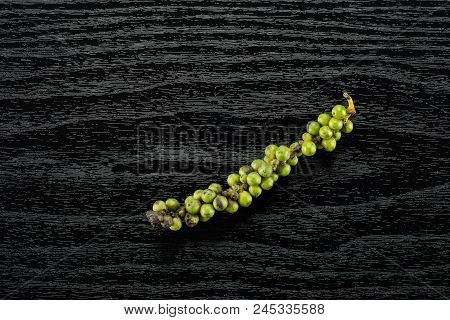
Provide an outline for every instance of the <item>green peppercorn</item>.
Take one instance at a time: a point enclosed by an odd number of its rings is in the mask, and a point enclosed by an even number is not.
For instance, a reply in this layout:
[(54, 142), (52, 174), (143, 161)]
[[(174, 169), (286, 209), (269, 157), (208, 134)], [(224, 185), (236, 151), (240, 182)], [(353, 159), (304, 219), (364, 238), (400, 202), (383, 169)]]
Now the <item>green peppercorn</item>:
[(351, 133), (353, 130), (353, 122), (349, 120), (348, 119), (342, 129), (342, 132), (347, 133)]
[(237, 202), (238, 198), (238, 196), (239, 192), (243, 189), (238, 189), (240, 190), (234, 191), (231, 193), (229, 198), (232, 200), (236, 200)]
[(328, 124), (328, 125), (332, 130), (337, 131), (341, 130), (343, 126), (343, 121), (336, 118), (332, 117), (334, 118), (331, 118)]
[(308, 156), (313, 156), (316, 152), (316, 146), (314, 142), (310, 141), (304, 141), (304, 143), (302, 145), (302, 151), (303, 155)]
[(267, 163), (270, 164), (273, 159), (274, 158), (269, 158), (268, 156), (264, 156), (263, 160)]
[(185, 217), (185, 222), (188, 227), (193, 227), (197, 225), (199, 221), (199, 219), (198, 215), (194, 215), (188, 214)]
[(156, 201), (153, 205), (153, 208), (152, 206), (153, 211), (158, 212), (165, 210), (167, 210), (167, 206), (165, 202), (161, 200)]
[(167, 207), (170, 211), (175, 211), (179, 209), (180, 205), (180, 204), (177, 199), (172, 198), (168, 198), (165, 203)]
[(318, 135), (319, 133), (320, 128), (320, 124), (319, 123), (314, 121), (309, 121), (307, 125), (307, 132), (311, 134), (312, 135)]
[(296, 166), (298, 163), (298, 158), (299, 157), (295, 156), (293, 157), (290, 159), (289, 159), (287, 163), (292, 166)]
[(286, 161), (290, 158), (291, 153), (290, 149), (286, 146), (281, 146), (277, 149), (276, 154), (277, 161), (278, 160), (283, 162)]
[(337, 119), (340, 120), (344, 119), (347, 114), (347, 111), (345, 107), (341, 105), (337, 105), (333, 107), (332, 112), (332, 116)]
[(256, 159), (251, 163), (251, 167), (256, 171), (257, 171), (259, 167), (265, 164), (265, 162), (261, 159)]
[(211, 203), (214, 199), (216, 197), (216, 193), (213, 191), (209, 189), (207, 189), (203, 191), (202, 196), (202, 201), (205, 203)]
[(213, 191), (217, 194), (220, 194), (222, 192), (222, 188), (220, 184), (216, 183), (213, 183), (209, 185), (208, 189)]
[(186, 213), (186, 211), (185, 207), (181, 207), (178, 211), (178, 215), (182, 218), (185, 217)]
[(215, 210), (212, 204), (207, 203), (202, 205), (200, 211), (201, 221), (204, 222), (208, 221), (208, 220), (214, 216), (215, 212)]
[(195, 191), (193, 197), (193, 198), (197, 200), (201, 200), (201, 196), (203, 192), (203, 190), (201, 189), (199, 189)]
[(336, 140), (333, 138), (329, 138), (331, 139), (326, 139), (322, 140), (322, 146), (323, 146), (325, 150), (330, 152), (334, 150), (336, 147)]
[[(185, 202), (185, 207), (187, 212), (191, 214), (198, 214), (199, 210), (200, 210), (201, 204), (199, 200), (192, 198)], [(187, 200), (189, 199), (185, 199)]]
[(240, 176), (237, 174), (235, 173), (233, 173), (228, 176), (227, 181), (228, 184), (231, 188), (234, 185), (238, 184), (240, 181)]
[(299, 142), (295, 142), (291, 144), (289, 148), (291, 149), (289, 150), (292, 150), (297, 149), (296, 154), (297, 157), (300, 157), (302, 154), (300, 150), (301, 150), (301, 148)]
[(267, 177), (271, 176), (273, 172), (272, 168), (269, 164), (265, 163), (265, 164), (261, 166), (258, 168), (258, 172), (261, 177)]
[(341, 137), (341, 135), (342, 135), (340, 131), (335, 131), (334, 134), (334, 139), (337, 141), (339, 141)]
[(165, 228), (170, 228), (172, 226), (173, 222), (173, 218), (171, 216), (167, 215), (165, 215), (162, 222), (161, 223), (162, 227)]
[(261, 176), (256, 172), (251, 172), (247, 177), (247, 184), (251, 186), (254, 185), (259, 185), (261, 182)]
[(331, 118), (331, 116), (330, 115), (326, 113), (323, 113), (318, 116), (318, 123), (323, 126), (327, 126), (329, 121)]
[(243, 192), (239, 193), (238, 200), (240, 206), (245, 207), (249, 207), (252, 202), (252, 197), (249, 192), (245, 191), (241, 191)]
[(289, 149), (290, 147), (290, 150), (292, 150), (298, 147), (299, 147), (299, 143), (298, 142), (294, 142), (290, 145)]
[(259, 197), (260, 196), (262, 192), (262, 188), (261, 187), (257, 185), (252, 185), (254, 186), (249, 186), (249, 188), (248, 190), (251, 195), (255, 198)]
[(182, 228), (182, 223), (180, 219), (176, 217), (172, 219), (172, 225), (170, 227), (171, 230), (173, 231), (177, 231)]
[(229, 213), (236, 213), (238, 211), (239, 207), (239, 206), (238, 202), (233, 200), (229, 200), (228, 203), (228, 207), (227, 205), (226, 211)]
[(261, 188), (265, 190), (269, 190), (273, 187), (274, 183), (274, 181), (272, 177), (265, 177), (267, 178), (263, 178), (261, 184)]
[(278, 174), (274, 173), (273, 172), (272, 178), (275, 183), (279, 178)]
[(278, 174), (281, 176), (286, 176), (290, 174), (291, 170), (291, 166), (287, 163), (281, 163), (277, 170)]
[(319, 133), (320, 137), (323, 139), (328, 139), (332, 137), (333, 136), (333, 132), (328, 126), (324, 126), (320, 128)]
[(252, 168), (251, 166), (242, 166), (239, 171), (239, 174), (240, 176), (247, 175), (254, 170)]
[(226, 209), (228, 205), (228, 201), (226, 197), (224, 196), (219, 195), (214, 199), (213, 204), (214, 208), (218, 211), (222, 211)]
[(302, 140), (305, 141), (312, 141), (312, 137), (313, 139), (312, 135), (307, 132), (306, 132), (302, 134)]
[(185, 200), (185, 205), (192, 200), (196, 199), (192, 196), (188, 196)]
[(271, 144), (265, 148), (265, 155), (271, 159), (274, 159), (277, 151), (278, 147), (277, 145)]

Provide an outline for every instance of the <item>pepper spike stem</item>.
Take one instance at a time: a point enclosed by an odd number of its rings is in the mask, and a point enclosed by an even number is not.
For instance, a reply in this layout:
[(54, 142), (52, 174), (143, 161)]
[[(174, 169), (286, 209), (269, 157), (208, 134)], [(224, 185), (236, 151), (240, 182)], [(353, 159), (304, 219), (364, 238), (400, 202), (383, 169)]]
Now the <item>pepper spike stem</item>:
[[(175, 231), (180, 230), (183, 221), (187, 227), (193, 227), (199, 223), (208, 221), (212, 215), (210, 213), (211, 204), (207, 202), (208, 210), (208, 218), (204, 217), (202, 211), (204, 204), (202, 205), (197, 196), (197, 191), (191, 196), (187, 197), (182, 206), (173, 198), (167, 199), (166, 202), (159, 200), (154, 203), (152, 208), (146, 212), (147, 218), (151, 223), (156, 225), (160, 224), (163, 228)], [(288, 149), (291, 156), (289, 160), (294, 159), (296, 154), (300, 151), (300, 155), (309, 157), (314, 155), (319, 147), (315, 146), (320, 144), (325, 151), (333, 151), (336, 146), (336, 141), (341, 137), (336, 135), (338, 131), (336, 122), (335, 120), (334, 130), (334, 144), (330, 142), (333, 139), (320, 139), (320, 132), (309, 132), (310, 128), (307, 127), (308, 135), (308, 140), (304, 141), (303, 138), (293, 143), (290, 148), (283, 146), (284, 148)], [(244, 174), (239, 169), (240, 180), (236, 183), (230, 184), (230, 188), (224, 191), (219, 187), (221, 191), (215, 194), (228, 198), (233, 205), (230, 210), (226, 208), (227, 213), (235, 213), (239, 208), (239, 206), (246, 207), (252, 202), (252, 196), (249, 192), (250, 187), (242, 178)], [(346, 109), (347, 113), (342, 119), (344, 127), (339, 123), (340, 127), (344, 133), (350, 133), (353, 129), (353, 122), (347, 127), (350, 117), (356, 114), (356, 109), (353, 100), (347, 92), (343, 92), (343, 97), (347, 100), (348, 106)], [(263, 158), (266, 163), (272, 166), (272, 171), (278, 172), (272, 176), (273, 183), (278, 180), (278, 175), (283, 176), (287, 176), (290, 172), (290, 162), (288, 165), (289, 170), (284, 170), (285, 167), (281, 167), (281, 171), (279, 165), (286, 165), (286, 161), (279, 160), (273, 155), (267, 159)], [(334, 112), (341, 118), (343, 105), (338, 105), (339, 112)], [(216, 209), (215, 198), (212, 211), (214, 215), (215, 210), (223, 211), (222, 207)], [(207, 189), (214, 190), (210, 188), (213, 184), (215, 189), (217, 184), (215, 182)], [(254, 167), (250, 172), (260, 171)], [(192, 202), (186, 203), (188, 198), (192, 198)], [(329, 122), (331, 123), (330, 117), (330, 113), (327, 113)], [(317, 128), (312, 131), (321, 131)], [(247, 175), (247, 170), (242, 171)], [(257, 198), (260, 193), (253, 197)], [(271, 186), (264, 189), (269, 190)], [(245, 196), (241, 199), (241, 195)]]
[(343, 96), (346, 100), (347, 98), (348, 106), (347, 111), (352, 115), (356, 114), (356, 111), (353, 100), (350, 95), (346, 92), (343, 92)]

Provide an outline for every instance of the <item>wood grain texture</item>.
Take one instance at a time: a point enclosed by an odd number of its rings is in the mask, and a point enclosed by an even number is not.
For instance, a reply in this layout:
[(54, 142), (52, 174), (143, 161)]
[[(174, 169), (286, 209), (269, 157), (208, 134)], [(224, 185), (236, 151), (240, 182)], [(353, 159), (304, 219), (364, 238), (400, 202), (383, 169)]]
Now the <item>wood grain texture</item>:
[[(0, 3), (0, 211), (0, 295), (4, 298), (135, 298), (254, 298), (409, 299), (450, 297), (450, 178), (449, 1), (352, 1), (320, 0), (300, 2), (286, 0), (192, 1), (11, 1)], [(182, 173), (160, 174), (137, 174), (137, 131), (142, 124), (162, 127), (185, 123), (199, 125), (228, 123), (259, 126), (296, 124), (300, 126), (340, 100), (342, 90), (350, 90), (359, 109), (355, 131), (340, 142), (334, 154), (322, 154), (309, 161), (312, 175), (291, 175), (249, 209), (233, 217), (220, 216), (200, 227), (175, 234), (162, 232), (149, 226), (143, 213), (154, 199), (182, 196), (211, 182), (225, 180), (224, 168), (236, 169), (242, 164), (233, 157), (222, 157), (218, 170), (193, 177)], [(200, 161), (198, 144), (190, 147), (180, 146), (185, 154)], [(261, 153), (258, 145), (240, 145), (251, 157)]]

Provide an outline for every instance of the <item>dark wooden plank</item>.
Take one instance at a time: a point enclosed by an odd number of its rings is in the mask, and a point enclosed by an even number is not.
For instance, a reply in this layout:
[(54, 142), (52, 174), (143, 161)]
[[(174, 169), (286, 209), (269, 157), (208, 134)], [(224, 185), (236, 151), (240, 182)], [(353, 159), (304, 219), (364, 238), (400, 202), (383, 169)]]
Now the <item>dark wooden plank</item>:
[[(11, 1), (0, 3), (0, 212), (0, 295), (4, 298), (327, 298), (446, 298), (450, 296), (449, 185), (449, 20), (448, 1), (284, 1), (39, 1)], [(298, 172), (287, 178), (253, 206), (232, 217), (220, 215), (206, 225), (173, 234), (149, 226), (143, 213), (156, 198), (180, 197), (213, 181), (224, 182), (227, 173), (261, 153), (261, 143), (225, 143), (206, 149), (201, 138), (152, 150), (137, 137), (153, 128), (168, 129), (183, 125), (196, 129), (219, 125), (223, 132), (232, 133), (240, 126), (271, 132), (278, 127), (301, 126), (340, 100), (342, 89), (353, 94), (359, 110), (354, 133), (339, 142), (336, 152), (301, 162)], [(171, 150), (191, 158), (195, 167), (210, 163), (213, 168), (194, 175), (179, 172), (152, 174), (138, 170), (138, 162), (154, 154), (165, 154)]]

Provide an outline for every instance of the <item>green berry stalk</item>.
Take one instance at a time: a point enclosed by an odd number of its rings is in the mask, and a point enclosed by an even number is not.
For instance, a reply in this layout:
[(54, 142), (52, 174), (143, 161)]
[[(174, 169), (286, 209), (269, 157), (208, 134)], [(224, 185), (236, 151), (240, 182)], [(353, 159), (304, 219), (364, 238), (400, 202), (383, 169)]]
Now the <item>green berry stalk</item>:
[(266, 147), (263, 159), (254, 159), (250, 165), (241, 166), (238, 173), (231, 173), (227, 179), (228, 188), (224, 190), (220, 184), (214, 182), (205, 190), (201, 189), (197, 190), (191, 195), (187, 196), (182, 205), (175, 198), (170, 198), (165, 201), (159, 200), (154, 203), (152, 208), (146, 214), (150, 222), (160, 225), (164, 228), (174, 231), (180, 230), (184, 224), (188, 227), (193, 227), (202, 222), (208, 222), (217, 212), (236, 213), (240, 207), (249, 207), (252, 203), (254, 198), (258, 198), (263, 192), (271, 189), (280, 176), (284, 177), (289, 175), (292, 167), (298, 164), (298, 157), (303, 156), (309, 157), (315, 155), (317, 151), (322, 149), (328, 152), (335, 150), (337, 143), (341, 137), (342, 133), (351, 133), (353, 129), (353, 123), (349, 118), (357, 113), (352, 98), (344, 91), (344, 98), (347, 99), (348, 106), (335, 105), (329, 113), (323, 113), (318, 116), (317, 121), (309, 121), (306, 127), (306, 132), (302, 134), (301, 139), (292, 143), (289, 147), (283, 145), (279, 146), (272, 144)]

